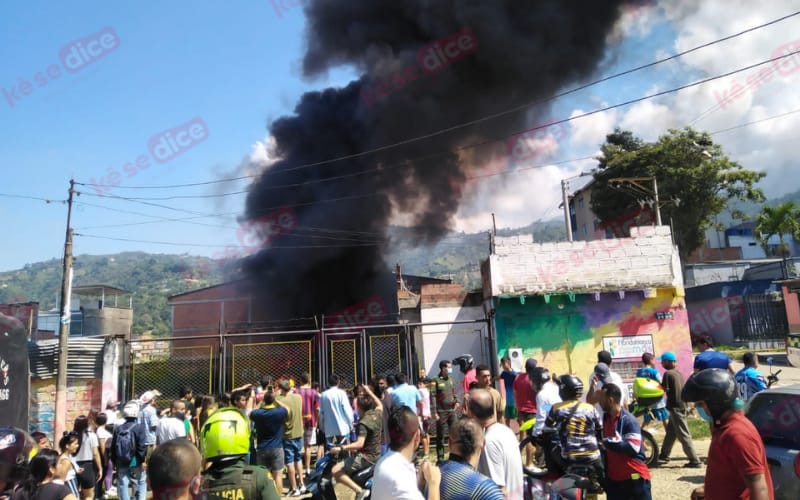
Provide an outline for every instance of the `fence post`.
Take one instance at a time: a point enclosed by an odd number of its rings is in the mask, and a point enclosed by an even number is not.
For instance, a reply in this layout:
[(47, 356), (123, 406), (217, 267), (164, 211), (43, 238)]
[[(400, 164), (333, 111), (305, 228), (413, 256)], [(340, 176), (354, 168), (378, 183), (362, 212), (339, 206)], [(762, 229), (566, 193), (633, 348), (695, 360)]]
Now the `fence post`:
[(218, 375), (217, 379), (218, 385), (218, 392), (221, 393), (225, 392), (226, 378), (226, 353), (227, 351), (223, 334), (224, 333), (225, 325), (224, 318), (221, 317), (219, 323), (218, 367)]

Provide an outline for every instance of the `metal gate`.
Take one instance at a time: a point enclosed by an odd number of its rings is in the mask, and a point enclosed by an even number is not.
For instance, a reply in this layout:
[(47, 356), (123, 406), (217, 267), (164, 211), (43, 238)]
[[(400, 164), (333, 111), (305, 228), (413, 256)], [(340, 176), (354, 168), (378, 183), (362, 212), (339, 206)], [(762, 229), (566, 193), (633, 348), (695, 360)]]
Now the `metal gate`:
[(767, 294), (765, 295), (752, 295), (740, 297), (744, 300), (729, 300), (728, 302), (734, 337), (734, 341), (750, 343), (754, 342), (775, 341), (784, 342), (789, 331), (784, 302), (781, 294)]
[(266, 334), (262, 335), (248, 334), (247, 336), (227, 340), (226, 349), (226, 360), (230, 369), (230, 383), (224, 383), (225, 387), (230, 389), (249, 384), (258, 385), (263, 375), (292, 378), (296, 381), (302, 373), (312, 373), (312, 337), (301, 339), (287, 339), (285, 335)]
[(359, 377), (360, 370), (358, 361), (360, 346), (360, 337), (342, 338), (329, 337), (328, 343), (330, 370), (342, 378), (340, 382), (340, 388), (345, 389), (351, 389), (359, 384), (364, 382), (363, 377)]

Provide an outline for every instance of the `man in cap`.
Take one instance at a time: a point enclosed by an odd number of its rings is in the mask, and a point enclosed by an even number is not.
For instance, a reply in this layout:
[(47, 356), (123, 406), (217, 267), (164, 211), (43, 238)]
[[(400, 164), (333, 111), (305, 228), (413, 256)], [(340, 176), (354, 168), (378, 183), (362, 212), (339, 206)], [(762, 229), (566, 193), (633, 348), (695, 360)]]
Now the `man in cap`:
[(682, 374), (675, 369), (677, 358), (673, 352), (663, 352), (660, 358), (663, 367), (666, 371), (662, 377), (662, 384), (666, 397), (666, 406), (669, 416), (666, 434), (661, 447), (659, 463), (669, 463), (670, 455), (676, 438), (679, 440), (689, 461), (684, 467), (695, 468), (700, 468), (702, 465), (694, 449), (692, 439), (686, 419), (686, 406), (681, 394), (684, 383)]
[(138, 401), (129, 401), (123, 409), (124, 423), (115, 426), (111, 444), (110, 458), (116, 469), (119, 482), (117, 490), (120, 500), (129, 500), (128, 487), (132, 482), (138, 499), (142, 500), (146, 497), (147, 483), (147, 476), (145, 472), (147, 465), (145, 461), (147, 451), (146, 442), (147, 438), (145, 427), (136, 420), (140, 413)]
[(622, 389), (622, 407), (626, 407), (626, 393), (625, 386), (620, 375), (615, 372), (611, 371), (609, 365), (604, 362), (600, 362), (595, 365), (593, 373), (590, 379), (589, 389), (585, 400), (590, 404), (594, 404), (601, 418), (603, 417), (603, 410), (599, 403), (601, 395), (601, 390), (605, 384), (611, 383)]
[(440, 371), (439, 375), (435, 377), (431, 386), (430, 400), (432, 416), (436, 425), (436, 447), (437, 457), (439, 461), (444, 461), (444, 438), (448, 435), (449, 429), (455, 421), (455, 413), (459, 407), (451, 374), (452, 370), (451, 362), (447, 360), (441, 360), (439, 364)]
[(761, 500), (772, 499), (774, 495), (770, 471), (763, 442), (753, 423), (739, 410), (738, 391), (734, 378), (724, 369), (713, 368), (704, 370), (691, 376), (682, 390), (682, 400), (696, 403), (696, 407), (701, 417), (712, 424), (713, 430), (704, 485), (694, 490), (691, 499), (705, 499), (707, 490), (709, 498), (745, 498)]

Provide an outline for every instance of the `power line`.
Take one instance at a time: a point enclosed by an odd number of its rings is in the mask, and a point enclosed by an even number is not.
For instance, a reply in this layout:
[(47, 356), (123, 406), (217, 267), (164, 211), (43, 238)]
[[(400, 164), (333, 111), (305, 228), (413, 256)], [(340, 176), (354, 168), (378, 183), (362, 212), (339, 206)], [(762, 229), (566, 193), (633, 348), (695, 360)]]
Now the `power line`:
[[(196, 222), (192, 222), (197, 218), (229, 217), (240, 215), (240, 212), (233, 212), (197, 215), (192, 217), (166, 218), (144, 213), (123, 210), (110, 207), (83, 202), (75, 202), (75, 204), (89, 206), (129, 214), (144, 216), (156, 219), (155, 220), (81, 227), (77, 229), (89, 229), (112, 228), (152, 224), (167, 222), (184, 222), (198, 225), (231, 229), (237, 229), (230, 226)], [(464, 178), (466, 181), (501, 175), (508, 175), (523, 171), (595, 159), (592, 155), (525, 167), (521, 167), (514, 170), (507, 170)], [(744, 123), (709, 133), (709, 135), (715, 135), (756, 124), (788, 116), (800, 112), (800, 108), (794, 110), (757, 120)], [(381, 236), (377, 233), (331, 228), (321, 228), (297, 226), (297, 228), (335, 233), (342, 233), (358, 235), (362, 234), (366, 235)], [(268, 215), (268, 213), (263, 213), (257, 216)]]
[(738, 125), (723, 129), (712, 132), (709, 134), (712, 135), (719, 134), (752, 125), (768, 121), (775, 119), (780, 118), (800, 112), (800, 108), (794, 110), (776, 115), (753, 121), (744, 123)]
[[(276, 172), (265, 172), (261, 174), (189, 184), (181, 184), (165, 186), (114, 186), (118, 188), (135, 189), (156, 189), (186, 187), (203, 185), (255, 178), (261, 175), (268, 175), (332, 163), (355, 158), (409, 144), (434, 137), (463, 128), (494, 119), (566, 96), (604, 82), (673, 60), (702, 49), (772, 25), (798, 15), (800, 10), (776, 19), (700, 45), (658, 60), (610, 75), (556, 94), (502, 111), (426, 134), (368, 150), (312, 163), (303, 164)], [(674, 89), (670, 91), (661, 92), (563, 120), (527, 129), (522, 132), (532, 131), (591, 115), (597, 113), (639, 102), (643, 100), (677, 91), (753, 68), (766, 63), (796, 54), (797, 51), (780, 57), (715, 77), (703, 80)], [(91, 183), (75, 183), (84, 186), (98, 186)], [(465, 148), (486, 144), (482, 142)], [(287, 186), (275, 186), (275, 189)], [(354, 174), (344, 174), (349, 176)]]
[[(231, 245), (222, 245), (208, 244), (173, 242), (142, 240), (94, 235), (78, 233), (74, 233), (74, 236), (97, 239), (128, 242), (165, 245), (178, 246), (205, 247), (210, 248), (226, 248)], [(346, 245), (303, 245), (281, 246), (271, 245), (267, 248), (276, 249), (296, 249), (319, 248), (343, 248), (380, 246), (382, 243), (362, 243), (364, 244)]]
[(67, 202), (66, 200), (62, 200), (50, 199), (39, 197), (26, 195), (22, 195), (6, 193), (0, 193), (0, 197), (14, 198), (21, 199), (28, 199), (38, 201), (42, 201), (49, 204), (52, 203), (62, 203), (62, 204)]

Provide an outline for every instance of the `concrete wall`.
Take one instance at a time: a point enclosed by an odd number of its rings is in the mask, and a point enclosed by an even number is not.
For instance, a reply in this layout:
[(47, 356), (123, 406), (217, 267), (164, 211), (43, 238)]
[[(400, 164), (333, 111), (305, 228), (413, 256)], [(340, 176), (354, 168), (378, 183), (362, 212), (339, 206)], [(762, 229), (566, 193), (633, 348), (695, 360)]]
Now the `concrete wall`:
[(490, 283), (483, 284), (490, 297), (509, 295), (578, 291), (679, 287), (683, 284), (677, 248), (671, 242), (669, 226), (647, 227), (631, 227), (631, 238), (623, 238), (588, 241), (534, 243), (531, 235), (495, 238), (495, 253), (489, 257)]
[[(56, 378), (31, 379), (30, 431), (43, 431), (57, 444), (58, 439), (54, 439), (53, 433), (55, 406)], [(69, 378), (67, 385), (68, 389), (67, 400), (67, 428), (71, 430), (74, 419), (80, 415), (88, 415), (91, 410), (101, 410), (102, 385), (102, 379), (85, 379)]]
[(83, 325), (82, 336), (118, 336), (122, 335), (126, 336), (130, 335), (133, 319), (133, 313), (132, 309), (127, 308), (105, 307), (102, 309), (93, 309), (85, 308), (83, 311)]
[[(678, 356), (678, 369), (687, 377), (691, 372), (692, 358), (688, 318), (684, 299), (681, 295), (681, 289), (659, 289), (655, 295), (646, 298), (642, 291), (627, 292), (623, 295), (618, 293), (576, 294), (573, 302), (567, 294), (548, 297), (534, 296), (495, 299), (498, 356), (503, 356), (512, 348), (521, 348), (525, 358), (532, 357), (556, 374), (575, 373), (586, 384), (596, 362), (596, 352), (606, 349), (612, 352), (616, 369), (626, 379), (632, 378), (635, 368), (640, 366), (641, 350), (625, 349), (633, 342), (659, 355), (666, 351), (673, 351)], [(668, 312), (672, 317), (655, 316)]]

